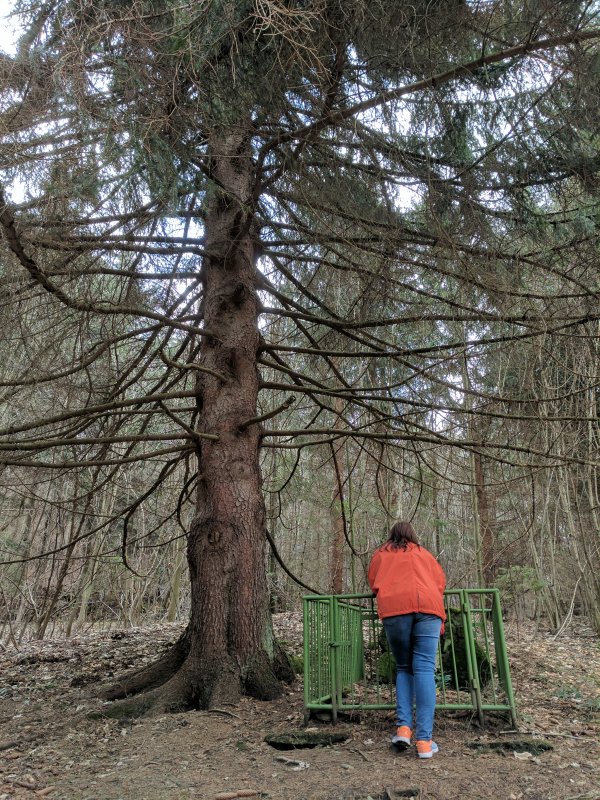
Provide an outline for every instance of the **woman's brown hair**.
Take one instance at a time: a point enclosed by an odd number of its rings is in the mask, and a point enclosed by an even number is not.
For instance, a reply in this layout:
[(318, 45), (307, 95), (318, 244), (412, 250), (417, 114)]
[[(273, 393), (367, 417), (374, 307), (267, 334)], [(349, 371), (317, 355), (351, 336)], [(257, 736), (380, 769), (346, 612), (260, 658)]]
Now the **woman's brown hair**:
[(394, 550), (401, 549), (405, 550), (410, 542), (419, 546), (420, 545), (415, 532), (412, 526), (409, 522), (399, 521), (394, 524), (390, 531), (389, 537), (383, 546)]

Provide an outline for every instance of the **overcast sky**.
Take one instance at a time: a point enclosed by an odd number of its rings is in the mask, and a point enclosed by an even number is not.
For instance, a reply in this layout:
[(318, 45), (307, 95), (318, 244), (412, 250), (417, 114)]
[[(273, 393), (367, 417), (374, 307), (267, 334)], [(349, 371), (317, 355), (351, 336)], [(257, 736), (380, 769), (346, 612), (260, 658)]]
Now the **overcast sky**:
[(11, 12), (14, 6), (14, 0), (0, 0), (0, 50), (10, 54), (15, 51), (16, 43), (21, 33), (21, 29), (17, 24), (16, 18), (11, 16)]

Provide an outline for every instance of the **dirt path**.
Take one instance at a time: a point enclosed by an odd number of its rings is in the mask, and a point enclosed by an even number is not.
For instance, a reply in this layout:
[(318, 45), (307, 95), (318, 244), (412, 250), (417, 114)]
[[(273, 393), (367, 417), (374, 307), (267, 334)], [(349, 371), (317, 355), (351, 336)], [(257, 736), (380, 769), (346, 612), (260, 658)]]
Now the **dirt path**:
[[(152, 658), (178, 636), (178, 626), (78, 636), (67, 641), (39, 642), (0, 652), (0, 800), (46, 797), (56, 800), (177, 800), (197, 797), (212, 800), (221, 793), (233, 799), (237, 791), (255, 791), (254, 797), (282, 800), (360, 800), (398, 796), (398, 790), (413, 790), (413, 798), (443, 800), (491, 798), (510, 800), (600, 800), (600, 639), (580, 623), (556, 639), (530, 626), (508, 631), (510, 656), (522, 731), (510, 734), (500, 727), (481, 731), (464, 718), (439, 715), (436, 737), (442, 752), (429, 762), (419, 762), (412, 753), (393, 756), (388, 747), (393, 715), (383, 712), (365, 714), (359, 719), (338, 724), (334, 731), (347, 733), (347, 742), (330, 747), (279, 753), (264, 742), (265, 734), (302, 728), (303, 716), (301, 684), (291, 687), (283, 698), (270, 704), (244, 699), (239, 706), (121, 723), (114, 720), (90, 720), (86, 713), (101, 706), (92, 694), (94, 685)], [(280, 637), (299, 646), (299, 614), (280, 615), (276, 622)], [(553, 749), (538, 755), (514, 752), (513, 744), (532, 735), (550, 743)], [(506, 752), (474, 750), (475, 743), (506, 744)]]

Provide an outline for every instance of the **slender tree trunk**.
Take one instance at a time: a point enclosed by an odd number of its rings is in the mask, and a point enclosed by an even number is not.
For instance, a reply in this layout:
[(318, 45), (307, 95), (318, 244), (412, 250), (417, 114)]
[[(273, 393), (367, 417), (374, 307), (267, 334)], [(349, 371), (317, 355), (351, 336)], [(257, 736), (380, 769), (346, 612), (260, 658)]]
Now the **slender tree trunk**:
[[(478, 493), (477, 488), (477, 470), (476, 463), (477, 453), (471, 449), (469, 460), (470, 464), (470, 485), (472, 516), (473, 542), (477, 580), (477, 586), (482, 587), (486, 584), (483, 570), (483, 565), (481, 541), (481, 524)], [(462, 367), (462, 381), (465, 392), (464, 397), (465, 411), (470, 412), (473, 406), (472, 397), (470, 393), (471, 383), (469, 375), (468, 357), (465, 350)], [(477, 433), (472, 416), (468, 413), (466, 424), (470, 439), (475, 439)], [(463, 326), (463, 339), (467, 342), (467, 334)]]
[(179, 606), (181, 590), (181, 580), (184, 573), (185, 561), (185, 547), (181, 546), (182, 539), (177, 539), (175, 543), (175, 568), (172, 574), (168, 601), (167, 616), (167, 622), (175, 622)]
[[(331, 460), (333, 471), (333, 489), (330, 510), (331, 532), (331, 541), (329, 557), (330, 569), (330, 589), (333, 594), (342, 594), (344, 590), (344, 555), (345, 545), (343, 507), (344, 500), (343, 491), (342, 464), (343, 447), (341, 443), (336, 442), (332, 445), (331, 454)], [(333, 404), (336, 414), (334, 430), (340, 429), (340, 421), (339, 416), (343, 409), (343, 401), (336, 397)]]
[[(278, 572), (279, 567), (272, 548), (269, 548), (267, 557), (268, 561), (269, 589), (269, 606), (273, 614), (283, 610), (283, 594)], [(277, 494), (273, 491), (268, 494), (269, 500), (269, 506), (268, 523), (270, 527), (271, 538), (277, 545), (277, 525), (279, 513), (280, 513)], [(271, 480), (275, 480), (276, 470), (276, 454), (274, 449), (270, 457), (271, 464), (270, 465)]]
[(187, 552), (191, 587), (191, 619), (183, 638), (155, 667), (137, 674), (106, 694), (113, 698), (160, 683), (153, 696), (143, 696), (141, 703), (169, 708), (207, 708), (222, 702), (236, 702), (242, 692), (268, 700), (280, 695), (282, 688), (273, 666), (275, 656), (265, 569), (265, 512), (259, 463), (260, 426), (243, 424), (256, 417), (258, 388), (257, 355), (260, 344), (254, 244), (251, 231), (253, 175), (249, 136), (246, 131), (225, 133), (213, 137), (211, 170), (216, 188), (207, 205), (205, 224), (204, 294), (203, 315), (206, 332), (200, 352), (198, 385), (199, 431), (218, 435), (218, 440), (198, 439), (198, 483), (196, 512), (189, 535)]
[(494, 542), (490, 519), (489, 497), (485, 487), (485, 481), (482, 455), (478, 452), (473, 452), (475, 489), (477, 500), (477, 510), (479, 517), (479, 524), (483, 581), (485, 586), (493, 586), (495, 581)]

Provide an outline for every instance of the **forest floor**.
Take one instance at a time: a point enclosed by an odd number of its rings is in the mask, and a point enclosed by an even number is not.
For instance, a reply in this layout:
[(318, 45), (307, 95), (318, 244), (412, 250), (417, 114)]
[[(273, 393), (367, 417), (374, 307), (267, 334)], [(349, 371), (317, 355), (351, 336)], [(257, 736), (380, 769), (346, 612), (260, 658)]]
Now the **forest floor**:
[[(413, 752), (392, 754), (389, 744), (394, 714), (374, 711), (332, 726), (311, 722), (321, 730), (347, 734), (344, 744), (281, 753), (265, 743), (264, 735), (303, 729), (302, 688), (300, 682), (288, 688), (282, 699), (267, 703), (244, 699), (237, 707), (130, 720), (90, 719), (87, 712), (103, 707), (93, 694), (94, 686), (154, 658), (179, 635), (179, 625), (77, 635), (71, 639), (31, 642), (17, 649), (0, 649), (0, 800), (48, 797), (52, 800), (181, 800), (185, 798), (250, 797), (287, 800), (376, 800), (399, 797), (440, 800), (492, 798), (500, 800), (600, 800), (600, 639), (580, 621), (575, 621), (557, 638), (531, 624), (507, 625), (508, 645), (520, 722), (520, 732), (508, 732), (504, 723), (481, 730), (468, 718), (439, 714), (435, 726), (441, 753), (429, 761), (419, 761)], [(279, 614), (275, 620), (278, 637), (301, 647), (301, 615)], [(552, 749), (540, 754), (517, 751), (523, 737), (549, 743)], [(473, 749), (474, 743), (504, 746), (504, 751)]]

